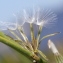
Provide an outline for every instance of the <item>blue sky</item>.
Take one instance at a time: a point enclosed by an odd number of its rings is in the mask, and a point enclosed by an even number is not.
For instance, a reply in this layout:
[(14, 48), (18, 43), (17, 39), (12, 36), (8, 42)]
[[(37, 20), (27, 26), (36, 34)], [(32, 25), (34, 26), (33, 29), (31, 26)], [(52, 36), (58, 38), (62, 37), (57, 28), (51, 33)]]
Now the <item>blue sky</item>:
[[(0, 21), (10, 21), (12, 20), (13, 16), (13, 13), (17, 14), (18, 13), (24, 9), (32, 9), (34, 7), (38, 7), (45, 8), (49, 9), (48, 8), (53, 10), (51, 11), (53, 11), (57, 14), (58, 18), (57, 16), (58, 20), (58, 21), (56, 25), (56, 26), (51, 29), (52, 31), (50, 32), (53, 32), (53, 30), (63, 32), (62, 25), (63, 27), (63, 0), (0, 0)], [(61, 36), (63, 36), (62, 33)], [(49, 28), (49, 30), (50, 30), (50, 29)], [(11, 19), (11, 20), (10, 20), (10, 19)]]
[(33, 5), (35, 7), (39, 7), (37, 6), (41, 7), (40, 6), (44, 8), (48, 8), (58, 11), (63, 10), (62, 8), (63, 6), (63, 0), (0, 0), (0, 20), (5, 21), (11, 18), (9, 17), (12, 17), (13, 13), (16, 13), (22, 11), (24, 9), (33, 8)]

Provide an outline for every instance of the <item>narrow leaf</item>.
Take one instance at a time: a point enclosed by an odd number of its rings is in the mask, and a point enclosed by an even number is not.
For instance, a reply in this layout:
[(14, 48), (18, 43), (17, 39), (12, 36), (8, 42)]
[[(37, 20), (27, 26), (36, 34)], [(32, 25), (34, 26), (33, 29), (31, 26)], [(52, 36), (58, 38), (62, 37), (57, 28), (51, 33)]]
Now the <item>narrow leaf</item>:
[(39, 42), (39, 45), (43, 39), (56, 35), (60, 33), (61, 32), (55, 32), (57, 33), (50, 34), (43, 37), (41, 39)]

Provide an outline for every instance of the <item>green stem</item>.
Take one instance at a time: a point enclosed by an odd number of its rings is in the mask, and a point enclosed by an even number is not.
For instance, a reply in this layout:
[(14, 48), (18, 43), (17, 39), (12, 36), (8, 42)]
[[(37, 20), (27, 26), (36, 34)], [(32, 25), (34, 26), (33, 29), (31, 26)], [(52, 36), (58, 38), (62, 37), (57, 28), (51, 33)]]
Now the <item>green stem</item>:
[(22, 27), (18, 26), (18, 29), (20, 33), (25, 41), (26, 42), (28, 42), (28, 39), (25, 33), (24, 32)]
[(0, 36), (0, 42), (1, 42), (7, 45), (16, 50), (22, 54), (26, 56), (31, 57), (33, 55), (30, 51), (26, 50), (20, 45), (14, 41), (13, 40), (9, 40)]
[(42, 30), (42, 26), (39, 26), (39, 28), (37, 38), (37, 44), (36, 42), (37, 47), (36, 50), (38, 48), (39, 44), (40, 35)]
[(41, 32), (42, 30), (42, 26), (39, 26), (39, 29), (37, 37), (37, 41), (39, 41)]
[[(39, 60), (40, 58), (30, 51), (24, 48), (13, 40), (8, 37), (3, 34), (3, 36), (1, 34), (0, 38), (0, 42), (1, 42), (9, 46), (14, 49), (28, 58), (32, 59)], [(5, 36), (5, 39), (4, 37)]]
[(32, 43), (34, 39), (34, 33), (33, 26), (30, 22), (30, 26), (31, 36)]

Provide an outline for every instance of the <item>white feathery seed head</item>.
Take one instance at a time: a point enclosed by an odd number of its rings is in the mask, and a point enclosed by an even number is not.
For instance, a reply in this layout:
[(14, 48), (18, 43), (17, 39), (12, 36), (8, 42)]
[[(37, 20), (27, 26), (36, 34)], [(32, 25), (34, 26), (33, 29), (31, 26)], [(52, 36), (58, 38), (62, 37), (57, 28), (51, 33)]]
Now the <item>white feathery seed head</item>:
[(43, 9), (37, 8), (39, 9), (33, 9), (33, 12), (32, 10), (33, 13), (28, 13), (30, 12), (27, 13), (25, 9), (24, 12), (24, 17), (25, 21), (29, 23), (33, 23), (40, 26), (46, 27), (52, 25), (56, 22), (57, 18), (57, 16), (58, 15), (54, 14), (55, 13), (48, 9)]
[(15, 17), (17, 25), (19, 26), (23, 26), (25, 22), (24, 20), (24, 16), (22, 15), (23, 16), (20, 15), (18, 16), (14, 14), (12, 15)]
[(5, 30), (10, 29), (15, 30), (17, 27), (17, 23), (8, 22), (0, 21), (0, 30)]
[(36, 13), (37, 18), (36, 16), (36, 22), (34, 22), (38, 25), (42, 25), (40, 26), (46, 27), (51, 25), (55, 23), (57, 19), (57, 15), (52, 12), (51, 11), (51, 10), (46, 9), (48, 10), (43, 9), (43, 10), (38, 9)]
[(46, 9), (48, 10), (44, 9), (41, 9), (39, 8), (37, 9), (33, 9), (32, 13), (30, 10), (30, 12), (26, 12), (26, 10), (23, 10), (23, 12), (24, 12), (22, 16), (17, 16), (14, 14), (13, 14), (16, 19), (14, 23), (12, 22), (8, 22), (0, 21), (0, 29), (3, 30), (7, 30), (7, 28), (9, 28), (13, 30), (16, 30), (19, 25), (20, 27), (24, 25), (25, 22), (32, 23), (33, 23), (40, 26), (47, 27), (52, 27), (50, 25), (54, 24), (55, 23), (57, 18), (56, 13), (55, 15), (52, 11), (51, 13), (51, 10)]
[(32, 23), (34, 23), (35, 19), (35, 11), (34, 9), (33, 13), (29, 13), (29, 11), (27, 14), (26, 10), (22, 10), (24, 11), (24, 16), (25, 22)]

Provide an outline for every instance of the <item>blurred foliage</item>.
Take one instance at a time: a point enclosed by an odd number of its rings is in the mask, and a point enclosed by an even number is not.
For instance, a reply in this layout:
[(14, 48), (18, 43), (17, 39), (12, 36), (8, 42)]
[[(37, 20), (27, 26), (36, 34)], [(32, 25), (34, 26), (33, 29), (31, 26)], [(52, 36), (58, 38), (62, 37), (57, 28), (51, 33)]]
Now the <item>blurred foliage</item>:
[[(12, 50), (12, 53), (8, 52), (3, 51), (5, 52), (1, 54), (0, 55), (0, 63), (32, 63), (27, 57), (14, 50), (10, 48), (9, 48), (11, 52)], [(24, 61), (23, 62), (23, 60), (24, 60)]]

